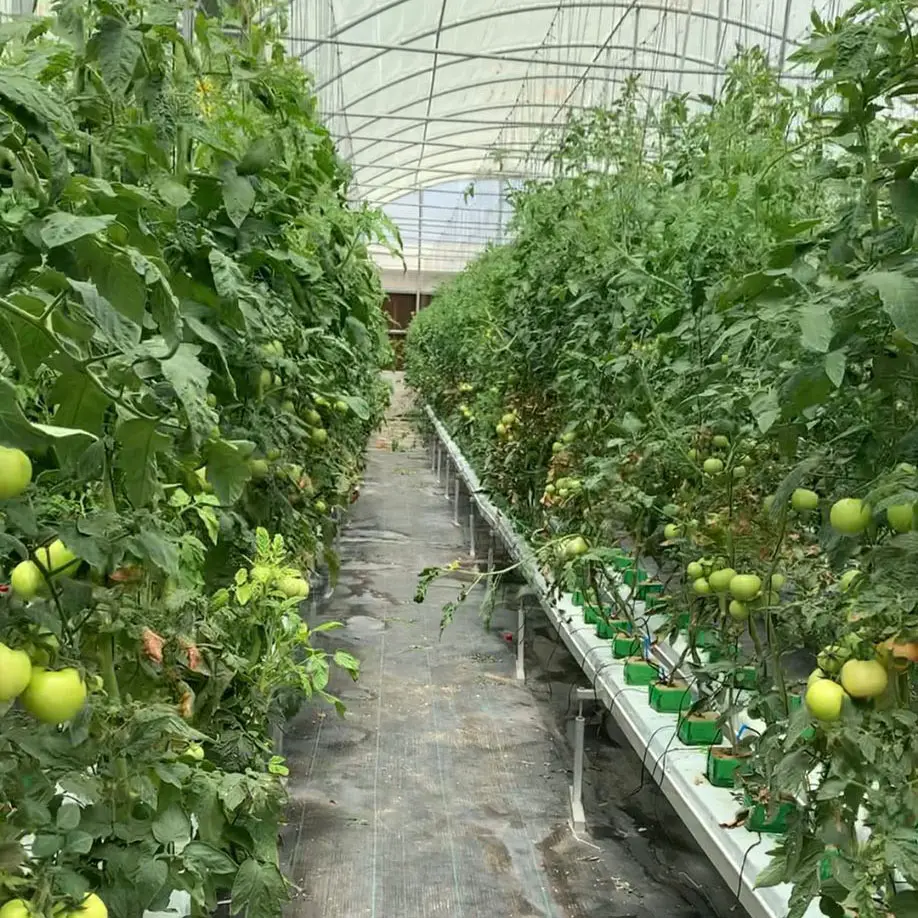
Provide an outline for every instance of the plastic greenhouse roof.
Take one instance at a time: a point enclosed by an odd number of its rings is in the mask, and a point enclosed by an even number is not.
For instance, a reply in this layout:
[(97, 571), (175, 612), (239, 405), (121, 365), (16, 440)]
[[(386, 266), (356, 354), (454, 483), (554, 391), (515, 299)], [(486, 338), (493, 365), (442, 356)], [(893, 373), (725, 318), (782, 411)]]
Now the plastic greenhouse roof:
[[(455, 270), (503, 225), (501, 194), (509, 181), (546, 174), (544, 158), (571, 111), (609, 104), (630, 74), (640, 74), (644, 98), (651, 104), (672, 93), (717, 95), (725, 65), (739, 47), (761, 46), (790, 82), (807, 79), (803, 71), (787, 68), (787, 58), (807, 28), (814, 4), (822, 15), (835, 16), (846, 4), (840, 0), (675, 0), (292, 0), (289, 12), (290, 49), (314, 75), (323, 113), (343, 155), (354, 165), (354, 196), (377, 205), (401, 202), (388, 210), (403, 229), (406, 261)], [(475, 206), (469, 207), (462, 192), (471, 180), (477, 180)], [(483, 185), (482, 176), (501, 179)]]

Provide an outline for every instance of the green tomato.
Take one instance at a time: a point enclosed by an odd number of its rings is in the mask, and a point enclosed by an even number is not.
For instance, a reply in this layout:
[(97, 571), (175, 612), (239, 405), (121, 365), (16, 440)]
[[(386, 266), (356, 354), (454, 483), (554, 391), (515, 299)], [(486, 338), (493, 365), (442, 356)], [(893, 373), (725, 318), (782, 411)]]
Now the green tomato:
[(108, 911), (103, 901), (96, 894), (92, 893), (86, 896), (81, 905), (74, 909), (66, 910), (59, 915), (54, 918), (108, 918)]
[(729, 603), (728, 612), (732, 619), (736, 621), (744, 621), (748, 619), (750, 614), (748, 608), (744, 602), (734, 599)]
[(293, 401), (288, 399), (283, 401), (280, 406), (282, 411), (289, 414), (296, 414), (296, 407)]
[(568, 559), (581, 556), (589, 550), (587, 542), (583, 537), (579, 535), (565, 540), (562, 544), (562, 553)]
[(561, 439), (564, 444), (569, 444), (573, 442), (576, 438), (576, 434), (572, 431), (563, 433)]
[(205, 754), (203, 747), (197, 743), (193, 742), (188, 744), (188, 745), (181, 755), (182, 759), (189, 762), (198, 762), (203, 761)]
[(777, 572), (771, 576), (771, 588), (774, 590), (778, 590), (782, 589), (786, 582), (786, 577), (782, 574)]
[(746, 477), (747, 471), (746, 467), (743, 465), (736, 465), (732, 470), (732, 475), (735, 480), (740, 480)]
[(830, 522), (833, 528), (843, 534), (851, 536), (857, 535), (864, 531), (871, 520), (872, 514), (870, 506), (857, 498), (842, 498), (832, 506), (830, 513)]
[(9, 702), (21, 694), (29, 684), (32, 674), (32, 663), (27, 653), (22, 650), (15, 650), (0, 642), (0, 702)]
[(712, 440), (713, 445), (718, 448), (728, 448), (730, 444), (729, 438), (724, 435), (715, 435)]
[(774, 495), (769, 495), (764, 498), (763, 503), (763, 508), (767, 514), (770, 512), (774, 502)]
[(328, 431), (323, 427), (314, 427), (311, 433), (311, 438), (314, 443), (318, 445), (321, 445), (326, 443), (328, 439)]
[(690, 461), (696, 461), (698, 457), (698, 452), (696, 448), (692, 448), (687, 451), (686, 456)]
[(309, 594), (309, 585), (307, 581), (300, 577), (289, 576), (281, 579), (278, 584), (278, 589), (288, 598), (306, 598)]
[(316, 510), (319, 514), (325, 514), (328, 508), (326, 502), (320, 499), (315, 501), (314, 506)]
[(266, 478), (270, 470), (270, 465), (267, 459), (261, 458), (256, 458), (248, 460), (248, 467), (253, 479), (260, 480)]
[(501, 423), (506, 427), (512, 426), (515, 422), (516, 418), (515, 414), (511, 413), (505, 413), (501, 418)]
[(703, 577), (696, 578), (693, 583), (693, 589), (696, 594), (701, 595), (709, 595), (712, 591), (709, 582)]
[(673, 540), (678, 538), (681, 533), (680, 527), (672, 523), (669, 523), (664, 528), (664, 537), (668, 540)]
[[(564, 444), (558, 441), (554, 441), (552, 445), (552, 453), (556, 455), (564, 451)], [(497, 425), (500, 427), (501, 425)]]
[(886, 669), (877, 659), (864, 661), (853, 659), (849, 659), (842, 665), (840, 673), (841, 685), (848, 694), (854, 698), (865, 699), (876, 698), (884, 693), (888, 684), (888, 674)]
[(213, 393), (208, 393), (206, 398), (206, 402), (209, 407), (216, 407), (217, 403), (217, 396)]
[(843, 574), (839, 581), (839, 586), (842, 592), (847, 592), (852, 586), (855, 581), (862, 576), (862, 572), (857, 569), (850, 569)]
[(5, 500), (17, 497), (25, 491), (32, 479), (32, 467), (30, 459), (23, 451), (13, 448), (0, 447), (0, 500)]
[(833, 722), (839, 720), (846, 694), (842, 686), (829, 679), (821, 678), (813, 681), (806, 690), (805, 701), (808, 710), (816, 718), (824, 722)]
[(793, 491), (791, 498), (791, 504), (794, 510), (801, 512), (812, 511), (818, 508), (819, 497), (816, 492), (808, 489), (798, 488)]
[(897, 505), (893, 505), (887, 508), (887, 520), (891, 529), (897, 532), (908, 532), (914, 528), (914, 508), (913, 504), (901, 504)]
[[(709, 585), (716, 593), (726, 593), (730, 588), (731, 581), (737, 576), (736, 571), (731, 568), (723, 568), (712, 572), (708, 578)], [(745, 597), (736, 597), (740, 599)]]
[(343, 400), (337, 400), (334, 404), (334, 410), (341, 414), (346, 414), (350, 410), (347, 402)]
[(40, 721), (51, 724), (58, 724), (71, 720), (83, 707), (87, 694), (86, 686), (78, 671), (73, 668), (67, 668), (57, 671), (46, 670), (40, 667), (34, 667), (29, 685), (20, 697), (23, 707)]
[(744, 602), (752, 599), (760, 593), (762, 586), (761, 580), (757, 575), (751, 574), (738, 574), (729, 582), (729, 589), (732, 595), (737, 599)]
[(0, 918), (33, 918), (34, 914), (29, 904), (24, 899), (14, 899), (6, 902), (0, 909)]
[(721, 459), (711, 457), (705, 460), (703, 464), (703, 468), (704, 472), (710, 475), (715, 475), (723, 472), (724, 464)]
[(45, 583), (41, 570), (32, 560), (21, 562), (15, 566), (11, 573), (10, 584), (14, 593), (23, 600), (30, 600), (43, 590)]
[(320, 426), (322, 422), (322, 418), (318, 411), (311, 408), (304, 413), (303, 418), (310, 426), (316, 427)]
[(280, 458), (281, 454), (281, 450), (277, 447), (273, 447), (268, 449), (266, 453), (266, 458), (270, 461), (275, 461)]
[(704, 573), (704, 569), (700, 563), (694, 560), (687, 565), (686, 570), (687, 577), (693, 581), (703, 577)]
[(845, 646), (839, 645), (830, 645), (820, 652), (817, 658), (817, 664), (820, 670), (830, 675), (835, 675), (839, 673), (844, 663), (850, 659), (851, 655), (851, 650)]
[(67, 548), (61, 540), (57, 539), (45, 548), (39, 548), (35, 553), (38, 563), (49, 574), (71, 573), (79, 567), (80, 561), (74, 552)]
[(552, 495), (556, 492), (556, 488), (554, 484), (548, 483), (544, 489), (544, 493), (548, 495)]

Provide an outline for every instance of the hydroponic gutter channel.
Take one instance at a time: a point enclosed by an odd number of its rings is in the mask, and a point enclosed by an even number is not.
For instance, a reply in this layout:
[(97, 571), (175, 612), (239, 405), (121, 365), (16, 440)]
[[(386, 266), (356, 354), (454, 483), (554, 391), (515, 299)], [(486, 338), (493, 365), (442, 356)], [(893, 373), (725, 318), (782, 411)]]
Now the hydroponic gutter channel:
[[(768, 853), (777, 841), (742, 828), (725, 829), (721, 824), (730, 822), (739, 808), (731, 790), (712, 787), (704, 777), (706, 748), (685, 746), (677, 739), (675, 716), (656, 712), (649, 706), (646, 687), (628, 686), (624, 679), (624, 662), (612, 658), (609, 640), (598, 638), (593, 627), (583, 623), (581, 610), (573, 604), (571, 595), (563, 592), (557, 601), (552, 595), (550, 585), (540, 570), (535, 553), (514, 528), (512, 522), (484, 493), (478, 477), (431, 408), (425, 405), (425, 411), (447, 455), (482, 517), (499, 537), (537, 597), (547, 617), (593, 687), (597, 698), (608, 708), (647, 769), (683, 822), (752, 918), (786, 918), (791, 885), (754, 889), (755, 878), (769, 863)], [(660, 661), (671, 667), (679, 654), (663, 641), (655, 650)], [(822, 915), (815, 900), (805, 914), (805, 918), (818, 918)]]

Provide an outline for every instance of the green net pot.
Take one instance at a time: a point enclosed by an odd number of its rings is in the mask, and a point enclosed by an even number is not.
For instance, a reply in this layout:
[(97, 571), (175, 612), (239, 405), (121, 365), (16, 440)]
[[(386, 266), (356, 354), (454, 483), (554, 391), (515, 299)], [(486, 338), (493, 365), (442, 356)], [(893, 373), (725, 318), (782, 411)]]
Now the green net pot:
[(583, 606), (583, 615), (585, 623), (595, 625), (599, 620), (599, 610), (593, 606)]
[(678, 737), (685, 745), (694, 746), (707, 746), (719, 744), (722, 740), (722, 734), (717, 722), (718, 716), (714, 713), (708, 713), (697, 715), (684, 715), (680, 717), (678, 725)]
[(677, 627), (681, 630), (688, 630), (691, 619), (691, 612), (683, 612), (678, 615), (676, 621)]
[(663, 583), (647, 582), (645, 583), (640, 583), (637, 588), (637, 595), (640, 600), (646, 601), (654, 597), (658, 597), (662, 595), (664, 588)]
[(633, 567), (634, 561), (630, 556), (623, 554), (617, 554), (612, 556), (611, 563), (616, 570), (623, 571)]
[(631, 622), (626, 619), (614, 618), (608, 618), (606, 619), (600, 619), (597, 623), (597, 636), (608, 639), (612, 639), (617, 635), (629, 635), (632, 631), (633, 627)]
[(573, 591), (572, 597), (572, 601), (575, 606), (581, 607), (584, 605), (585, 601), (584, 593), (579, 588)]
[(661, 595), (648, 595), (645, 600), (645, 606), (648, 611), (664, 609), (668, 601), (668, 597)]
[(651, 708), (661, 713), (668, 713), (677, 714), (691, 706), (692, 702), (691, 692), (683, 681), (670, 684), (655, 682), (648, 687), (648, 698)]
[(744, 666), (739, 668), (734, 672), (733, 677), (734, 687), (740, 689), (754, 690), (758, 684), (758, 669), (754, 666)]
[(789, 819), (795, 810), (794, 804), (789, 802), (781, 802), (777, 806), (773, 804), (755, 803), (747, 796), (746, 801), (749, 811), (746, 822), (746, 827), (749, 831), (767, 834), (783, 834), (787, 832)]
[(634, 587), (645, 582), (649, 579), (649, 575), (646, 571), (632, 566), (624, 570), (623, 575), (624, 582), (629, 586)]
[(634, 656), (639, 656), (641, 648), (641, 640), (626, 634), (616, 634), (613, 639), (613, 657), (617, 659), (623, 659)]
[(628, 685), (639, 686), (648, 686), (658, 679), (659, 673), (656, 667), (651, 663), (640, 657), (635, 656), (627, 659), (624, 667), (625, 680)]
[(711, 746), (708, 750), (706, 766), (706, 776), (709, 782), (715, 787), (728, 788), (734, 787), (737, 772), (741, 770), (750, 757), (748, 753), (737, 755), (728, 747)]

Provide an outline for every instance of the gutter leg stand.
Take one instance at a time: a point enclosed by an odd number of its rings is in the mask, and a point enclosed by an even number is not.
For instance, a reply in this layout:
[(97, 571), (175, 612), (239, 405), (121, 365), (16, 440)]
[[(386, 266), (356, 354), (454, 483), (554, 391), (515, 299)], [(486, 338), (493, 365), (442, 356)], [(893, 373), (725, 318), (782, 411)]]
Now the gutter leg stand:
[(450, 500), (450, 462), (447, 456), (445, 463), (445, 486), (444, 495), (445, 499)]
[(585, 720), (580, 701), (574, 727), (574, 755), (571, 794), (571, 814), (573, 827), (575, 832), (583, 832), (586, 827), (585, 814), (582, 801), (582, 787), (585, 733)]
[(516, 679), (520, 681), (525, 681), (525, 607), (521, 601), (518, 612), (517, 645), (516, 674)]
[(442, 455), (441, 444), (437, 440), (436, 447), (436, 471), (438, 483), (440, 482), (441, 478), (441, 469)]
[(474, 500), (470, 500), (469, 515), (469, 535), (470, 541), (469, 556), (472, 560), (476, 560), (476, 531), (477, 521), (476, 517), (475, 504)]
[(459, 517), (460, 493), (461, 484), (459, 476), (457, 472), (454, 483), (454, 497), (453, 520), (453, 525), (461, 529), (461, 523)]

